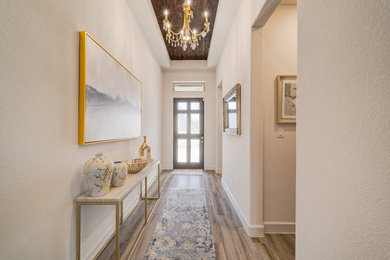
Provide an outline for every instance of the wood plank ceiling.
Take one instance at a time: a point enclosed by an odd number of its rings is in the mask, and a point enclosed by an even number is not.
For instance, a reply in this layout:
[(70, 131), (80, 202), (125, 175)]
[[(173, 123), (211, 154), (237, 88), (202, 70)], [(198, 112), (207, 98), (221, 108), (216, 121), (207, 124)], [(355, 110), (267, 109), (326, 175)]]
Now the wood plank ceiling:
[(206, 10), (209, 14), (208, 17), (210, 24), (210, 31), (206, 36), (206, 37), (199, 41), (199, 46), (193, 51), (189, 46), (185, 52), (181, 47), (173, 47), (165, 40), (166, 33), (163, 29), (164, 10), (168, 10), (169, 14), (168, 18), (171, 24), (171, 29), (176, 32), (180, 31), (183, 25), (183, 4), (184, 0), (151, 0), (158, 22), (162, 36), (166, 46), (171, 60), (207, 60), (214, 26), (218, 4), (218, 0), (191, 0), (191, 10), (193, 11), (194, 17), (190, 25), (192, 29), (196, 29), (199, 31), (203, 30), (205, 19), (203, 15)]

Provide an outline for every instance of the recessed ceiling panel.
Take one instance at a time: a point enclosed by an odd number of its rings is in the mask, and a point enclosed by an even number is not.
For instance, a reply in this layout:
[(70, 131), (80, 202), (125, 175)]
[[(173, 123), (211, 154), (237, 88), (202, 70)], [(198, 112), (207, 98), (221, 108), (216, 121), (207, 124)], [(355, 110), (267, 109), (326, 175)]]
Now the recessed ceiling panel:
[(191, 8), (194, 16), (190, 25), (192, 29), (196, 29), (198, 32), (203, 30), (205, 21), (204, 12), (207, 11), (210, 24), (210, 31), (206, 36), (199, 41), (199, 46), (197, 46), (195, 50), (188, 48), (184, 51), (181, 47), (172, 47), (166, 40), (166, 33), (163, 29), (164, 11), (168, 9), (169, 15), (168, 17), (171, 24), (171, 29), (175, 32), (180, 32), (183, 25), (183, 6), (184, 0), (151, 0), (154, 10), (156, 16), (159, 24), (160, 30), (169, 54), (171, 60), (207, 60), (215, 21), (218, 4), (218, 0), (191, 0)]

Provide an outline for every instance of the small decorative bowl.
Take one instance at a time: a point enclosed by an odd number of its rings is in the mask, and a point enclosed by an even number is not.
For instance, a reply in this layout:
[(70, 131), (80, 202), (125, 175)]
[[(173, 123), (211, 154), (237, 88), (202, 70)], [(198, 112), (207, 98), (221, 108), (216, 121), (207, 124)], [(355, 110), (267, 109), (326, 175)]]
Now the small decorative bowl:
[(135, 174), (139, 172), (140, 171), (145, 168), (148, 163), (148, 160), (144, 158), (136, 158), (138, 159), (134, 159), (126, 160), (125, 162), (127, 165), (129, 175), (130, 174)]

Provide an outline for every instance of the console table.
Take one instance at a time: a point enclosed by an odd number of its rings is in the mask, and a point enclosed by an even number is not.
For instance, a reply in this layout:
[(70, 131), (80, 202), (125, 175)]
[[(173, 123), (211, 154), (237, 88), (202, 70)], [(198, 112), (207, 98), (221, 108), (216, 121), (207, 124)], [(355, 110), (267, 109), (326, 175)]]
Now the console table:
[[(135, 249), (138, 244), (148, 222), (148, 213), (147, 200), (158, 200), (160, 197), (160, 162), (155, 160), (149, 163), (146, 167), (137, 174), (128, 174), (124, 184), (120, 187), (111, 187), (110, 192), (104, 196), (92, 197), (86, 193), (75, 199), (76, 207), (76, 259), (80, 260), (81, 248), (81, 206), (84, 205), (114, 205), (116, 212), (116, 222), (115, 231), (99, 251), (96, 257), (98, 257), (103, 250), (115, 235), (116, 251), (116, 259), (119, 259), (119, 239), (120, 227), (131, 213), (131, 212), (124, 217), (123, 214), (123, 200), (135, 189), (140, 185), (140, 195), (139, 202), (143, 200), (145, 204), (145, 218), (143, 227), (138, 235), (136, 240), (133, 245), (128, 259), (130, 259), (134, 253)], [(158, 193), (157, 197), (148, 197), (147, 190), (147, 177), (157, 165), (158, 169), (157, 177), (158, 181)], [(144, 196), (142, 196), (142, 183), (143, 181), (145, 186), (144, 191)], [(151, 216), (154, 209), (157, 204), (157, 202), (151, 210), (150, 215)]]

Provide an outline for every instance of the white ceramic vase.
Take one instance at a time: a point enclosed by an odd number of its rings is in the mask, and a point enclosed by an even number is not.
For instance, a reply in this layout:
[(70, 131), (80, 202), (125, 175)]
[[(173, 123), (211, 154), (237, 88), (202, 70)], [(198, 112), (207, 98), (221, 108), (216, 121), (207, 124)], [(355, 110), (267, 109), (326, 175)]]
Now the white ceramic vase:
[(89, 188), (90, 196), (101, 196), (106, 194), (109, 192), (113, 173), (114, 165), (113, 161), (104, 157), (102, 153), (95, 154), (95, 158), (92, 158), (85, 162), (83, 169)]
[(113, 187), (118, 187), (123, 185), (125, 181), (127, 174), (128, 169), (127, 168), (127, 164), (123, 162), (119, 161), (114, 163), (114, 170), (112, 179), (112, 183), (111, 181)]

